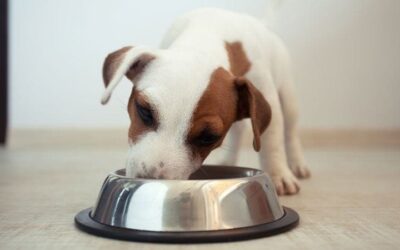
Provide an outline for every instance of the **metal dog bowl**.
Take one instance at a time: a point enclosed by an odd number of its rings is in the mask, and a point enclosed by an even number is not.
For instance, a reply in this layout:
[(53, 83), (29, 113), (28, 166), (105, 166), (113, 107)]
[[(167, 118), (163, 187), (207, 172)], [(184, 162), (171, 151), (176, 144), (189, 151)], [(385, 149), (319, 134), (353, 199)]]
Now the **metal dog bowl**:
[(129, 178), (125, 177), (125, 170), (118, 170), (107, 177), (100, 192), (98, 199), (94, 207), (86, 209), (76, 215), (75, 222), (80, 229), (90, 233), (102, 236), (127, 240), (157, 242), (211, 242), (241, 240), (266, 236), (289, 230), (298, 224), (299, 216), (294, 210), (280, 205), (273, 184), (265, 173), (259, 170), (249, 168), (205, 165), (187, 180), (161, 180)]

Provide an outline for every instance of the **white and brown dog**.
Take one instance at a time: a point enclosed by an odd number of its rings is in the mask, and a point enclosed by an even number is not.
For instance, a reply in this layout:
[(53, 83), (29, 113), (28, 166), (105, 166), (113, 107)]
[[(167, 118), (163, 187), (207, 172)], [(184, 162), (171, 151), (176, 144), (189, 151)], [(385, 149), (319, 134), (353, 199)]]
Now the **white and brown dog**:
[(184, 179), (199, 168), (210, 152), (220, 146), (230, 129), (229, 140), (231, 149), (227, 154), (224, 163), (231, 165), (235, 163), (239, 148), (241, 134), (243, 130), (242, 119), (250, 117), (254, 136), (253, 147), (259, 154), (260, 164), (266, 169), (275, 183), (278, 194), (293, 194), (299, 192), (299, 186), (296, 176), (302, 178), (310, 176), (306, 167), (296, 127), (297, 113), (291, 78), (289, 56), (281, 40), (262, 23), (254, 18), (249, 16), (218, 9), (198, 9), (178, 18), (166, 35), (159, 50), (135, 46), (122, 48), (108, 55), (104, 62), (103, 75), (106, 89), (102, 99), (103, 104), (107, 103), (114, 89), (124, 75), (134, 83), (128, 107), (131, 124), (129, 130), (130, 147), (126, 170), (128, 176), (137, 177), (172, 179)]

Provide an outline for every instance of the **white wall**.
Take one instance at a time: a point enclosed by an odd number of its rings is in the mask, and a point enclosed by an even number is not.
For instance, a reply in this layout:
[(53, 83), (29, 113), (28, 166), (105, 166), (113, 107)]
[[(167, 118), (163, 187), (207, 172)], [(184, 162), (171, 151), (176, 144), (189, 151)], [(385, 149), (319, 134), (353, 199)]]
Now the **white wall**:
[[(237, 10), (259, 16), (265, 13), (265, 0), (248, 1), (244, 0), (192, 1), (177, 0), (161, 1), (98, 0), (94, 1), (72, 0), (12, 0), (11, 5), (11, 73), (11, 127), (121, 127), (129, 125), (125, 106), (131, 85), (128, 81), (117, 89), (109, 105), (101, 107), (99, 100), (103, 89), (101, 77), (101, 65), (106, 54), (125, 45), (134, 44), (157, 46), (164, 32), (175, 16), (188, 10), (202, 6), (214, 6)], [(349, 127), (380, 128), (400, 127), (400, 66), (400, 0), (286, 0), (276, 16), (276, 28), (287, 43), (294, 59), (297, 84), (302, 113), (301, 124), (307, 128), (345, 128)]]

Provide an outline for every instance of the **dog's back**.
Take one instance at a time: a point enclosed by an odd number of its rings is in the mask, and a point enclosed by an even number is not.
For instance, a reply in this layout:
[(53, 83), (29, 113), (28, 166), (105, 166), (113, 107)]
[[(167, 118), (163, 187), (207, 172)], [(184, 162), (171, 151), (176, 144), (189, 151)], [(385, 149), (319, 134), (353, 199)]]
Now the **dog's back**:
[[(272, 30), (267, 27), (266, 23), (262, 22), (256, 18), (249, 15), (216, 8), (202, 8), (187, 13), (182, 16), (177, 18), (165, 35), (161, 44), (161, 48), (168, 48), (174, 45), (184, 32), (191, 31), (191, 40), (196, 41), (195, 35), (203, 36), (204, 33), (208, 37), (202, 37), (199, 41), (198, 46), (205, 47), (204, 49), (211, 50), (215, 48), (215, 44), (210, 41), (210, 48), (207, 48), (207, 40), (216, 40), (220, 42), (240, 42), (244, 49), (254, 68), (263, 67), (277, 71), (281, 70), (276, 65), (289, 64), (289, 58), (287, 50), (284, 44), (281, 40)], [(281, 73), (277, 72), (271, 72), (274, 78)], [(278, 85), (282, 81), (277, 80), (273, 82)]]

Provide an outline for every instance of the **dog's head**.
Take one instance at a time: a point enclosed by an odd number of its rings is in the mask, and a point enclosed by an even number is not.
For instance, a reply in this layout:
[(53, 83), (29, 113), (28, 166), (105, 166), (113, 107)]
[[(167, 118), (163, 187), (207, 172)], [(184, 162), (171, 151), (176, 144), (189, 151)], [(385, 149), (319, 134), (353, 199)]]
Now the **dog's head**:
[(246, 78), (238, 77), (220, 65), (212, 63), (207, 59), (191, 53), (171, 50), (151, 50), (141, 47), (125, 47), (108, 55), (103, 65), (103, 77), (106, 89), (102, 98), (102, 104), (107, 103), (113, 90), (124, 75), (134, 83), (128, 105), (128, 111), (131, 122), (129, 130), (129, 141), (130, 146), (127, 164), (127, 176), (137, 177), (169, 179), (185, 179), (199, 167), (212, 150), (220, 146), (232, 123), (245, 118), (251, 118), (254, 135), (254, 147), (257, 152), (260, 148), (260, 135), (267, 127), (271, 117), (271, 109), (261, 93)]

